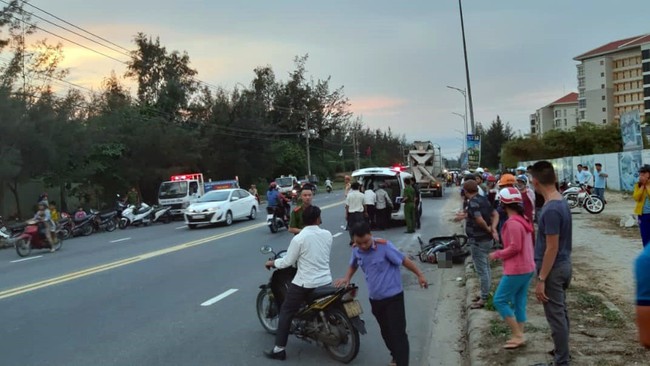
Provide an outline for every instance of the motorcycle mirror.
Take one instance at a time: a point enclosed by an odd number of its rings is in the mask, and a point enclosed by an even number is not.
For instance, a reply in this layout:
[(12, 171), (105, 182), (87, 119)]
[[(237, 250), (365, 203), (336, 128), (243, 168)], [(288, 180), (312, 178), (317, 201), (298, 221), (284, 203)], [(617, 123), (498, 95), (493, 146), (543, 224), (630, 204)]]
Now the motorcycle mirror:
[(265, 245), (260, 248), (260, 252), (263, 254), (269, 254), (273, 252), (273, 250), (271, 246)]

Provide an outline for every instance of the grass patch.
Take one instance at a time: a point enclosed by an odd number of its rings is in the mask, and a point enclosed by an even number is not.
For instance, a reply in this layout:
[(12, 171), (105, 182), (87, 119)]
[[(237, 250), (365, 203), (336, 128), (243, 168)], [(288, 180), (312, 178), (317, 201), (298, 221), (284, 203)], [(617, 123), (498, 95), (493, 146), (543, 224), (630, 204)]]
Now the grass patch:
[(601, 315), (603, 320), (606, 322), (608, 327), (617, 328), (621, 328), (625, 326), (625, 321), (619, 312), (609, 309), (603, 302), (600, 297), (594, 295), (579, 289), (575, 291), (578, 307), (583, 310), (588, 310)]
[(605, 307), (602, 311), (603, 319), (607, 322), (610, 327), (624, 327), (625, 323), (625, 320), (624, 320), (619, 312), (608, 309), (610, 308)]
[(593, 309), (597, 309), (603, 306), (602, 302), (598, 297), (588, 293), (581, 291), (577, 291), (577, 301), (578, 305), (582, 308)]
[(496, 311), (496, 309), (494, 305), (494, 295), (493, 293), (489, 293), (487, 301), (484, 307), (487, 310), (492, 311)]
[(494, 319), (490, 321), (490, 328), (489, 332), (491, 336), (498, 337), (506, 337), (508, 336), (510, 332), (509, 328), (505, 323), (504, 321)]

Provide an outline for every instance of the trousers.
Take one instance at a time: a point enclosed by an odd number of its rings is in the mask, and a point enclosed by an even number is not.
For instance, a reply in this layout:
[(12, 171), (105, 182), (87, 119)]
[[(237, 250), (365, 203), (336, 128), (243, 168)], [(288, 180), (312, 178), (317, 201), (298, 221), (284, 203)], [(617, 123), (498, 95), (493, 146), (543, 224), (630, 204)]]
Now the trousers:
[(638, 222), (641, 236), (642, 242), (644, 249), (650, 240), (650, 214), (643, 214), (638, 216)]
[(475, 269), (479, 277), (481, 297), (483, 300), (487, 300), (489, 296), (491, 285), (491, 271), (488, 256), (493, 246), (493, 240), (481, 241), (477, 241), (471, 238), (467, 241), (470, 246), (470, 251)]
[(415, 231), (415, 205), (412, 203), (408, 203), (404, 204), (404, 214), (407, 228), (407, 232), (411, 232), (410, 233)]
[(287, 343), (292, 321), (293, 318), (300, 308), (302, 304), (306, 301), (308, 296), (314, 289), (301, 287), (291, 283), (287, 290), (285, 298), (281, 306), (279, 316), (278, 327), (275, 338), (275, 345), (279, 347), (285, 347)]
[(526, 274), (512, 275), (503, 275), (495, 293), (493, 302), (496, 309), (503, 318), (514, 317), (518, 323), (524, 323), (526, 320), (526, 310), (528, 289), (530, 281), (534, 273), (532, 272)]
[(370, 300), (372, 312), (376, 319), (379, 325), (382, 337), (394, 360), (398, 366), (407, 366), (409, 363), (409, 346), (408, 337), (406, 331), (406, 321), (404, 301), (404, 294), (402, 292), (394, 296), (380, 300)]
[(569, 343), (569, 338), (570, 322), (566, 302), (566, 292), (571, 280), (572, 270), (572, 266), (570, 262), (566, 262), (557, 265), (553, 268), (546, 279), (545, 286), (546, 295), (549, 300), (544, 305), (544, 310), (547, 321), (551, 330), (554, 345), (555, 365), (559, 366), (568, 365), (570, 360)]

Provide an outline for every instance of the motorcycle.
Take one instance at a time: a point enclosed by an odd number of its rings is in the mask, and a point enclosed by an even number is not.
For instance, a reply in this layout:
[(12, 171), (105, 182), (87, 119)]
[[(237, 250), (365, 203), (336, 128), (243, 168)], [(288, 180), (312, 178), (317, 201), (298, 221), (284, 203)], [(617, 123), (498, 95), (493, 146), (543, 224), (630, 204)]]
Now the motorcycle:
[(142, 203), (138, 209), (135, 205), (130, 205), (122, 211), (122, 216), (120, 219), (118, 226), (121, 229), (126, 229), (129, 225), (138, 226), (142, 225), (147, 226), (152, 223), (152, 218), (153, 208), (145, 203)]
[(14, 243), (16, 239), (19, 235), (19, 233), (7, 228), (4, 224), (4, 222), (2, 216), (0, 216), (0, 248), (5, 247), (14, 246)]
[(171, 206), (154, 206), (153, 211), (151, 215), (152, 222), (162, 222), (165, 224), (167, 224), (171, 222), (173, 218), (170, 211), (171, 210)]
[(91, 209), (91, 213), (80, 219), (76, 218), (72, 219), (74, 225), (73, 225), (71, 233), (72, 237), (81, 236), (88, 236), (92, 234), (95, 230), (94, 222), (95, 222), (96, 215)]
[[(327, 286), (314, 289), (308, 300), (296, 314), (292, 321), (290, 333), (302, 340), (309, 342), (314, 341), (323, 346), (331, 357), (340, 362), (349, 363), (357, 356), (360, 345), (359, 333), (366, 334), (365, 323), (360, 317), (363, 312), (360, 302), (355, 299), (358, 287), (352, 284), (347, 287), (341, 288)], [(277, 330), (279, 318), (279, 311), (287, 288), (297, 271), (295, 266), (283, 269), (275, 269), (268, 283), (261, 285), (256, 304), (258, 317), (264, 329), (273, 335)], [(261, 254), (272, 254), (276, 260), (286, 255), (286, 250), (275, 253), (270, 246), (264, 246), (260, 248)]]
[(327, 185), (326, 187), (326, 191), (327, 193), (331, 193), (332, 189), (332, 186), (331, 185)]
[(117, 215), (118, 217), (117, 211), (112, 211), (104, 213), (100, 213), (91, 209), (91, 214), (95, 215), (94, 216), (93, 225), (95, 231), (103, 230), (109, 232), (114, 231), (117, 227)]
[[(35, 220), (29, 220), (23, 232), (15, 241), (15, 246), (17, 254), (21, 257), (28, 257), (33, 249), (51, 249), (52, 247), (47, 240), (45, 232), (46, 228), (44, 224)], [(56, 241), (54, 245), (55, 252), (56, 251), (60, 250), (64, 240), (58, 227), (53, 234)]]
[(279, 229), (284, 228), (289, 228), (288, 224), (288, 220), (284, 216), (290, 211), (290, 207), (287, 203), (285, 206), (285, 214), (280, 215), (278, 211), (279, 211), (277, 207), (272, 206), (266, 208), (267, 212), (267, 225), (272, 233), (277, 233)]
[(59, 221), (57, 223), (58, 231), (59, 229), (64, 240), (71, 238), (74, 230), (74, 222), (70, 215), (64, 212), (61, 212)]
[(587, 186), (583, 184), (573, 185), (568, 183), (566, 188), (562, 193), (563, 198), (568, 202), (570, 210), (580, 207), (584, 207), (590, 214), (597, 214), (603, 211), (604, 207), (604, 203), (598, 196), (591, 194)]
[(456, 234), (452, 236), (430, 238), (428, 244), (425, 244), (420, 237), (417, 238), (420, 244), (420, 251), (418, 256), (421, 262), (434, 264), (438, 262), (437, 253), (444, 252), (450, 252), (452, 257), (452, 262), (455, 264), (463, 264), (465, 259), (470, 253), (468, 246), (467, 248), (468, 236), (460, 234)]

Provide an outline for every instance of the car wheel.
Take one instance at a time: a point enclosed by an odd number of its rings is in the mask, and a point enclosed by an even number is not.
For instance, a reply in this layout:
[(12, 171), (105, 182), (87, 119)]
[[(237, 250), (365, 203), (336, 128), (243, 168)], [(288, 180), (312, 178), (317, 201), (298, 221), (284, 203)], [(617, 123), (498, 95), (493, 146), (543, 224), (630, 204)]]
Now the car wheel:
[(255, 207), (254, 206), (251, 208), (250, 215), (247, 217), (251, 220), (253, 220), (257, 217), (256, 216), (257, 211)]
[(233, 221), (233, 217), (231, 211), (228, 211), (226, 214), (225, 221), (225, 225), (228, 226), (232, 225)]

